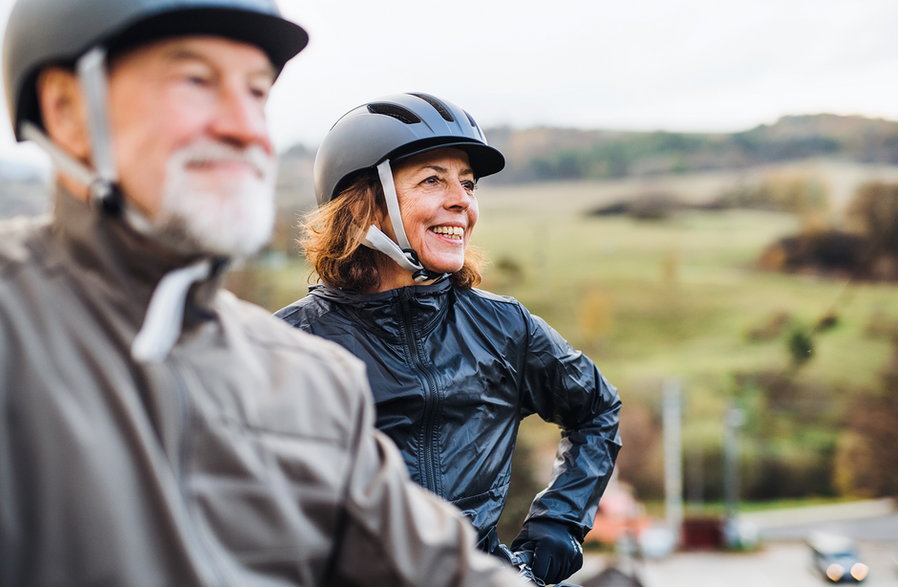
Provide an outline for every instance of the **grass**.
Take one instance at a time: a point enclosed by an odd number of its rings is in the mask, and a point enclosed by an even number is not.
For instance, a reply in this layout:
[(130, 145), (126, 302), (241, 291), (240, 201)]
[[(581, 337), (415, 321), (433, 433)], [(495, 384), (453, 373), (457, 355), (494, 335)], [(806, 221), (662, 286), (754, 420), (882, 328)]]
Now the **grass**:
[(511, 206), (505, 211), (494, 202), (490, 211), (502, 220), (485, 220), (478, 226), (477, 241), (489, 258), (523, 268), (524, 278), (513, 283), (487, 271), (486, 288), (513, 295), (544, 317), (577, 346), (589, 350), (609, 376), (625, 385), (652, 372), (658, 377), (704, 378), (747, 369), (787, 367), (789, 359), (782, 340), (751, 343), (745, 334), (777, 312), (788, 312), (797, 323), (811, 324), (835, 307), (842, 320), (835, 330), (819, 338), (820, 359), (808, 371), (829, 379), (848, 377), (847, 363), (854, 383), (874, 375), (885, 356), (886, 342), (868, 338), (863, 332), (875, 309), (895, 316), (898, 311), (888, 300), (895, 294), (892, 287), (835, 282), (803, 276), (760, 273), (752, 265), (764, 246), (798, 228), (790, 215), (745, 211), (713, 213), (689, 212), (666, 222), (639, 222), (624, 218), (587, 217), (572, 210), (560, 210), (540, 218), (505, 200)]
[[(856, 501), (855, 499), (849, 498), (807, 497), (808, 498), (781, 499), (766, 501), (739, 501), (738, 506), (739, 513), (751, 513), (826, 505), (834, 505)], [(689, 503), (683, 504), (686, 516), (723, 516), (726, 512), (726, 503), (719, 501), (710, 501), (701, 504)], [(665, 501), (649, 500), (644, 505), (647, 513), (655, 517), (663, 518), (665, 511)]]

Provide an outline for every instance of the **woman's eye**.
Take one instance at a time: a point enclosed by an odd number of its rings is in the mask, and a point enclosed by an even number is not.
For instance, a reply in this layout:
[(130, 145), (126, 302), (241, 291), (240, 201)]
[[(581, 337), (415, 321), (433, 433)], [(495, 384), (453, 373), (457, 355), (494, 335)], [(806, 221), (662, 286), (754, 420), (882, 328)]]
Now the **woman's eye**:
[(466, 190), (471, 192), (475, 191), (476, 187), (476, 182), (472, 181), (464, 181), (466, 182), (462, 182), (462, 184)]
[(423, 180), (422, 183), (425, 184), (433, 185), (439, 183), (439, 178), (435, 176), (430, 176)]

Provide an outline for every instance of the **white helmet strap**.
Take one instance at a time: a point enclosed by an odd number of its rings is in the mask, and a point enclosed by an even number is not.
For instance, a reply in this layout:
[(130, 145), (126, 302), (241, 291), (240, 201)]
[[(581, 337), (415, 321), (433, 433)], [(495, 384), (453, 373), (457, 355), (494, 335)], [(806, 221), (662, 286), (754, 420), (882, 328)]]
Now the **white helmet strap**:
[(81, 162), (56, 145), (45, 133), (34, 124), (28, 121), (24, 121), (20, 124), (23, 138), (34, 142), (49, 156), (55, 167), (78, 183), (88, 188), (100, 179), (98, 173)]
[(376, 250), (385, 254), (401, 267), (413, 273), (422, 270), (423, 266), (418, 262), (414, 262), (409, 258), (409, 254), (402, 250), (399, 246), (377, 227), (372, 225), (368, 229), (362, 241), (367, 247)]
[(108, 123), (107, 106), (108, 87), (106, 69), (106, 50), (100, 46), (96, 46), (79, 58), (76, 64), (77, 75), (87, 102), (87, 117), (91, 141), (92, 161), (96, 171), (96, 180), (89, 185), (93, 196), (101, 201), (107, 198), (115, 197), (114, 192), (118, 177), (113, 145)]
[(389, 158), (376, 166), (385, 197), (388, 217), (391, 223), (395, 237), (398, 243), (392, 240), (379, 228), (373, 225), (368, 228), (362, 240), (363, 244), (369, 248), (382, 252), (404, 269), (413, 273), (413, 280), (420, 283), (440, 276), (424, 268), (416, 253), (412, 248), (405, 232), (399, 207), (398, 196), (396, 190)]
[(396, 191), (390, 161), (391, 160), (387, 159), (377, 165), (377, 170), (384, 193), (389, 218), (397, 241), (401, 249), (406, 250), (413, 250), (406, 235), (400, 211), (397, 192)]
[(27, 121), (21, 122), (23, 138), (33, 141), (46, 152), (55, 166), (65, 174), (88, 190), (93, 201), (102, 206), (117, 197), (116, 190), (117, 173), (106, 112), (107, 92), (107, 84), (105, 68), (105, 49), (96, 46), (78, 59), (76, 66), (79, 82), (85, 95), (93, 169), (59, 147), (36, 125)]

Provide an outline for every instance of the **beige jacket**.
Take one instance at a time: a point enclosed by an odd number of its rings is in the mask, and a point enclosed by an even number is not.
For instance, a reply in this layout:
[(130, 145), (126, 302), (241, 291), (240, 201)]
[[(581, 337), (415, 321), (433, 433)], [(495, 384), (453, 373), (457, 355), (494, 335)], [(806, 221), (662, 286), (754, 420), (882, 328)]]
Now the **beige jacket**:
[(454, 509), (411, 484), (395, 448), (372, 428), (373, 411), (362, 365), (335, 345), (303, 333), (219, 288), (220, 277), (194, 287), (189, 297), (183, 332), (167, 360), (157, 364), (137, 364), (128, 349), (142, 322), (152, 290), (163, 275), (186, 260), (168, 257), (142, 238), (71, 197), (58, 195), (53, 221), (7, 222), (0, 230), (0, 586), (102, 585), (173, 586), (377, 585), (394, 586), (519, 585), (513, 570), (473, 549), (473, 531)]

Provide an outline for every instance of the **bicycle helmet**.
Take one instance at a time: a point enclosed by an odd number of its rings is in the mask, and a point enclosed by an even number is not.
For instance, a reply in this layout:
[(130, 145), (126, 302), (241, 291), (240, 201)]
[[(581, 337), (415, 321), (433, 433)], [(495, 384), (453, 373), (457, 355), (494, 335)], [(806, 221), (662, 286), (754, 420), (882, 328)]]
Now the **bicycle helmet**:
[(456, 147), (465, 150), (477, 178), (497, 173), (504, 167), (504, 158), (498, 150), (488, 145), (485, 136), (471, 115), (455, 105), (431, 95), (422, 93), (407, 93), (383, 97), (350, 110), (335, 123), (323, 141), (317, 153), (314, 168), (315, 194), (320, 206), (338, 195), (358, 172), (374, 168), (385, 159), (396, 160), (437, 148)]
[(399, 212), (398, 200), (393, 183), (390, 162), (435, 149), (450, 147), (463, 149), (467, 154), (476, 179), (496, 173), (503, 169), (505, 161), (500, 151), (488, 145), (485, 136), (471, 115), (454, 104), (426, 93), (406, 93), (387, 96), (352, 109), (335, 123), (323, 141), (317, 153), (314, 166), (314, 182), (316, 198), (319, 206), (333, 200), (363, 172), (377, 171), (387, 202), (387, 212), (399, 243), (395, 243), (374, 225), (368, 229), (365, 245), (386, 254), (401, 266), (414, 274), (416, 282), (431, 279), (437, 275), (424, 268), (408, 241)]
[(283, 18), (274, 0), (19, 0), (10, 13), (4, 38), (3, 71), (7, 103), (13, 130), (18, 141), (26, 140), (22, 132), (22, 121), (29, 121), (42, 129), (34, 82), (40, 70), (47, 65), (74, 65), (78, 59), (97, 46), (109, 51), (174, 35), (215, 35), (246, 42), (259, 47), (267, 54), (278, 73), (286, 62), (306, 46), (309, 37), (301, 27)]

